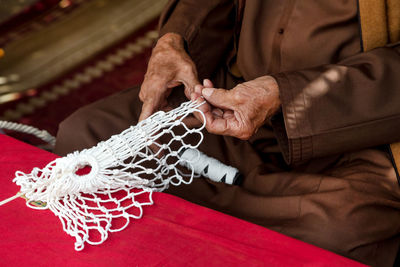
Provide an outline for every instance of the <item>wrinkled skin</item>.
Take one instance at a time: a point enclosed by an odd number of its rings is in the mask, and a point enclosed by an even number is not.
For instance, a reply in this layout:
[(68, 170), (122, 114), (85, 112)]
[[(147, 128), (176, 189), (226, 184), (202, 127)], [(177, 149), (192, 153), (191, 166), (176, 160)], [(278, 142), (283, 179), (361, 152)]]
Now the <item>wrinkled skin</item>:
[[(145, 119), (158, 110), (170, 110), (167, 99), (174, 87), (184, 85), (184, 92), (187, 98), (196, 101), (208, 101), (199, 108), (204, 112), (208, 132), (215, 134), (232, 136), (245, 140), (249, 139), (265, 122), (279, 110), (281, 103), (279, 97), (278, 83), (272, 76), (263, 76), (256, 79), (239, 84), (231, 90), (219, 89), (215, 88), (210, 80), (204, 80), (202, 84), (198, 81), (196, 67), (189, 55), (185, 52), (183, 39), (179, 34), (169, 33), (161, 37), (158, 41), (152, 52), (145, 78), (140, 90), (139, 97), (143, 104), (139, 120)], [(191, 127), (198, 126), (204, 118), (199, 114), (195, 114), (197, 120), (191, 120), (189, 123)]]
[(167, 98), (170, 94), (173, 88), (183, 84), (185, 88), (185, 95), (190, 100), (190, 95), (194, 90), (195, 85), (200, 84), (197, 78), (197, 71), (193, 62), (185, 50), (183, 38), (179, 35), (174, 33), (168, 33), (161, 37), (153, 49), (151, 57), (149, 61), (147, 71), (138, 96), (143, 103), (141, 114), (139, 120), (144, 120), (158, 110), (170, 110), (167, 102)]
[[(205, 115), (206, 121), (206, 127), (209, 133), (232, 136), (244, 140), (248, 139), (270, 118), (278, 111), (281, 105), (279, 97), (278, 85), (275, 79), (270, 76), (263, 76), (253, 80), (239, 84), (231, 90), (219, 89), (213, 88), (211, 81), (205, 80), (201, 89), (198, 85), (195, 91), (191, 96), (193, 100), (202, 101), (202, 97), (209, 102), (201, 106), (201, 109)], [(202, 120), (201, 116), (197, 115), (198, 119)]]

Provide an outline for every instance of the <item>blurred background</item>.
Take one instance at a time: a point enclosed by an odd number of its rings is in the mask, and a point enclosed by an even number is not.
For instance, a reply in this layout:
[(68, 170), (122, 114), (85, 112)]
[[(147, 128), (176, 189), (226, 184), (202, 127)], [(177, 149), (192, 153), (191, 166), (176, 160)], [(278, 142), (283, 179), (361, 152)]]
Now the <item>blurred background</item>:
[[(0, 119), (28, 124), (47, 131), (55, 135), (60, 122), (74, 111), (80, 107), (119, 91), (141, 83), (145, 72), (148, 59), (157, 36), (157, 20), (167, 0), (0, 0)], [(34, 137), (6, 131), (6, 133), (31, 144), (37, 142)]]

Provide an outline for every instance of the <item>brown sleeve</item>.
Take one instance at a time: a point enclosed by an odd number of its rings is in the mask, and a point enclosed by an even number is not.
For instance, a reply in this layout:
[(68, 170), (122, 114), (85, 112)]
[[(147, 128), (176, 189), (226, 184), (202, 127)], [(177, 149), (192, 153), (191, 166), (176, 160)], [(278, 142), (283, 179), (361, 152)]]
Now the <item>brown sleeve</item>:
[(360, 53), (335, 64), (322, 66), (305, 70), (282, 73), (273, 75), (278, 82), (282, 104), (282, 112), (271, 119), (285, 158), (290, 165), (306, 161), (313, 158), (395, 142), (400, 140), (400, 45), (391, 47), (379, 48), (365, 53)]
[(166, 7), (161, 15), (159, 24), (160, 36), (164, 35), (165, 33), (172, 32), (180, 34), (186, 42), (187, 49), (189, 54), (195, 63), (199, 74), (199, 79), (210, 78), (219, 64), (223, 63), (223, 59), (227, 56), (233, 43), (233, 35), (235, 23), (236, 1), (228, 0), (170, 0)]

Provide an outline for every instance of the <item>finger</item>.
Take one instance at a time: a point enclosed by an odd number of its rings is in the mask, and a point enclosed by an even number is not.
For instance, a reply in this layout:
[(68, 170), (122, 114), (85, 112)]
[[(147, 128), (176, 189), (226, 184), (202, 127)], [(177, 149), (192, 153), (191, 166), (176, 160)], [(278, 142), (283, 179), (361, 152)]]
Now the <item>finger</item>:
[[(144, 80), (141, 85), (140, 91), (140, 95), (142, 95), (144, 97), (150, 94), (154, 91), (158, 91), (166, 88), (167, 80), (162, 77), (154, 75), (150, 75), (146, 73)], [(144, 99), (141, 98), (142, 102)]]
[(212, 105), (219, 108), (233, 110), (236, 105), (236, 101), (235, 101), (233, 96), (233, 92), (229, 90), (212, 88), (203, 88), (202, 93), (203, 97)]
[(230, 119), (234, 117), (234, 112), (231, 110), (225, 110), (222, 115), (223, 118), (226, 119)]
[(206, 126), (207, 131), (214, 134), (223, 135), (234, 136), (232, 137), (242, 138), (241, 134), (241, 130), (239, 126), (239, 122), (237, 120), (234, 116), (227, 116), (227, 118), (223, 117), (218, 117), (214, 116), (212, 120), (207, 121)]
[(203, 85), (204, 87), (213, 88), (214, 86), (212, 82), (210, 81), (212, 80), (206, 79), (203, 80)]
[[(222, 110), (212, 108), (211, 105), (204, 101), (203, 97), (199, 97), (196, 101), (200, 101), (204, 102), (198, 109), (202, 112), (203, 116), (199, 113), (195, 112), (194, 114), (197, 119), (206, 124), (206, 129), (211, 133), (215, 133), (220, 134), (226, 130), (226, 127), (224, 127), (224, 124), (221, 116)], [(219, 113), (220, 114), (215, 114), (215, 113)]]
[(150, 116), (156, 111), (160, 109), (161, 105), (165, 106), (167, 97), (171, 90), (167, 89), (165, 82), (161, 80), (159, 80), (152, 83), (148, 82), (143, 82), (141, 88), (139, 95), (140, 99), (143, 103), (141, 113), (139, 117), (139, 121), (142, 121)]
[[(194, 115), (198, 120), (204, 123), (205, 118), (206, 128), (210, 133), (220, 134), (224, 134), (233, 135), (234, 131), (231, 130), (231, 126), (236, 120), (233, 111), (229, 110), (224, 111), (218, 108), (214, 108), (207, 103), (201, 96), (197, 96), (196, 101), (203, 102), (205, 103), (197, 108), (203, 113), (204, 117), (199, 113), (195, 111)], [(195, 95), (195, 93), (191, 95)]]
[(146, 119), (153, 114), (156, 109), (156, 105), (153, 104), (152, 101), (147, 101), (143, 103), (140, 116), (139, 117), (139, 122), (145, 119)]
[(171, 81), (167, 83), (166, 86), (167, 88), (171, 88), (176, 87), (180, 85), (181, 85), (181, 83), (177, 81)]
[(212, 114), (217, 117), (223, 117), (224, 113), (221, 109), (217, 108), (215, 108), (212, 110)]
[(207, 116), (206, 128), (209, 133), (221, 135), (229, 135), (230, 131), (230, 130), (228, 127), (228, 120), (224, 119), (220, 117), (212, 116), (211, 118)]
[(192, 93), (191, 93), (190, 97), (191, 101), (201, 103), (205, 101), (205, 100), (201, 95), (201, 93), (194, 92)]
[(194, 112), (193, 114), (197, 119), (203, 123), (205, 123), (204, 118), (201, 114), (202, 112), (206, 118), (207, 121), (207, 117), (210, 119), (212, 115), (211, 113), (212, 109), (212, 107), (206, 102), (202, 96), (195, 93), (193, 93), (192, 96), (195, 102), (200, 103), (202, 103), (203, 104), (196, 108), (201, 112)]
[(194, 115), (193, 113), (193, 116), (188, 116), (183, 119), (183, 123), (185, 124), (187, 128), (191, 129), (192, 128), (199, 127), (203, 124), (201, 120), (200, 122), (199, 119), (197, 119)]
[[(197, 85), (195, 85), (194, 89), (194, 93), (199, 94), (197, 95), (201, 95), (201, 92), (204, 87), (205, 86), (203, 86), (199, 84)], [(193, 99), (191, 98), (191, 100), (195, 100)], [(192, 98), (192, 95), (191, 96)]]
[(197, 85), (201, 85), (197, 78), (197, 73), (194, 73), (193, 71), (188, 73), (179, 81), (182, 82), (184, 84), (185, 88), (184, 92), (187, 98), (190, 99), (190, 97), (191, 93), (195, 92), (195, 86)]
[[(149, 147), (153, 153), (157, 158), (160, 158), (164, 156), (164, 150), (160, 148), (162, 147), (155, 145), (154, 143), (150, 145), (149, 146)], [(158, 141), (157, 139), (156, 141)]]
[(167, 104), (163, 106), (160, 110), (165, 111), (163, 112), (168, 112), (174, 109), (173, 108), (173, 107), (169, 105), (168, 106), (168, 102)]

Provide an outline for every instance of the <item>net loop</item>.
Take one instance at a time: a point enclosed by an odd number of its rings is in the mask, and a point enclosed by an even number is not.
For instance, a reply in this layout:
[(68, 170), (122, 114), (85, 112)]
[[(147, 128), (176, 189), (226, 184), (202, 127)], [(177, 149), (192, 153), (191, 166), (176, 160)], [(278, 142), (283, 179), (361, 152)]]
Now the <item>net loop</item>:
[[(168, 112), (159, 111), (148, 118), (91, 148), (73, 152), (64, 157), (54, 160), (41, 169), (35, 167), (30, 173), (16, 172), (15, 183), (20, 186), (27, 199), (27, 205), (32, 208), (41, 209), (49, 209), (61, 220), (64, 231), (75, 238), (75, 249), (79, 251), (83, 249), (86, 243), (96, 245), (103, 243), (108, 237), (108, 233), (120, 231), (127, 227), (131, 220), (141, 218), (143, 214), (143, 206), (153, 205), (152, 192), (165, 190), (171, 185), (189, 184), (196, 175), (190, 161), (181, 158), (182, 152), (191, 149), (197, 148), (203, 140), (202, 130), (205, 124), (198, 128), (189, 128), (183, 120), (195, 112), (199, 112), (205, 121), (204, 115), (198, 108), (202, 103), (188, 101), (182, 104), (177, 108)], [(87, 174), (78, 173), (84, 168), (88, 168)], [(35, 205), (36, 202), (46, 202), (41, 206)], [(152, 146), (158, 147), (158, 151), (153, 151)]]

